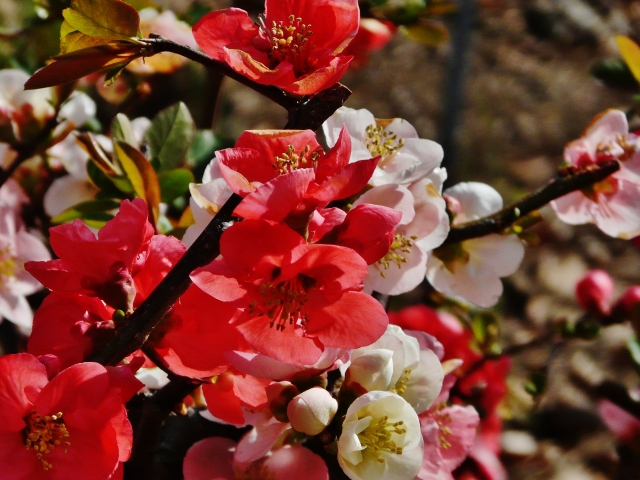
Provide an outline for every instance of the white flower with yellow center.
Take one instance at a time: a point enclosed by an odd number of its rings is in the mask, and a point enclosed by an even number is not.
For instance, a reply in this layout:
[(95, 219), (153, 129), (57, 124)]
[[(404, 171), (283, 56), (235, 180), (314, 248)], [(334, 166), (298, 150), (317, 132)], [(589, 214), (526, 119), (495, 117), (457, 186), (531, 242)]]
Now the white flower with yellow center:
[(421, 468), (423, 453), (423, 441), (418, 417), (414, 409), (400, 396), (392, 392), (374, 391), (357, 398), (347, 411), (338, 443), (338, 461), (347, 476), (353, 480), (374, 480), (379, 479), (412, 480)]
[(415, 128), (408, 122), (400, 118), (388, 119), (377, 119), (366, 109), (357, 110), (341, 106), (322, 126), (328, 144), (331, 148), (337, 141), (342, 126), (346, 125), (352, 140), (352, 150), (350, 162), (381, 156), (379, 163), (369, 183), (375, 186), (391, 184), (407, 185), (428, 176), (436, 185), (440, 185), (446, 176), (445, 170), (440, 167), (443, 157), (442, 147), (434, 141), (419, 138)]
[(347, 387), (351, 384), (356, 383), (369, 392), (376, 390), (392, 392), (402, 396), (419, 414), (428, 409), (440, 393), (444, 376), (442, 366), (436, 354), (428, 349), (421, 350), (418, 340), (414, 337), (408, 335), (399, 327), (395, 325), (389, 325), (384, 335), (378, 340), (369, 346), (354, 350), (351, 355), (351, 363), (346, 371), (345, 382)]

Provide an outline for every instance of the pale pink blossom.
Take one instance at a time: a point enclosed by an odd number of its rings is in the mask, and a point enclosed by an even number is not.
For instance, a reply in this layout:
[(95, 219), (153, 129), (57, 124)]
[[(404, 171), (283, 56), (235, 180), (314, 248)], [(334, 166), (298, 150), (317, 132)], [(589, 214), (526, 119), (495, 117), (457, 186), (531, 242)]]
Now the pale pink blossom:
[(5, 184), (0, 190), (0, 316), (27, 330), (31, 329), (33, 314), (25, 296), (35, 293), (42, 288), (41, 284), (30, 275), (24, 268), (24, 263), (28, 261), (45, 261), (51, 259), (50, 253), (40, 239), (28, 232), (19, 216), (19, 208), (26, 198), (14, 181)]
[(369, 272), (365, 280), (365, 292), (376, 291), (383, 294), (396, 295), (413, 290), (424, 280), (427, 268), (428, 252), (441, 245), (449, 231), (449, 221), (444, 200), (430, 179), (424, 178), (407, 187), (393, 184), (388, 184), (375, 187), (365, 193), (355, 202), (354, 206), (364, 203), (386, 206), (402, 212), (402, 218), (395, 231), (394, 240), (388, 253), (381, 259), (369, 266)]
[[(428, 258), (427, 267), (427, 278), (434, 288), (447, 295), (458, 296), (483, 308), (493, 306), (499, 299), (503, 291), (503, 286), (500, 278), (510, 275), (516, 271), (522, 261), (524, 254), (524, 247), (520, 239), (515, 235), (506, 235), (492, 234), (482, 237), (468, 240), (436, 249)], [(500, 210), (503, 204), (500, 194), (489, 185), (474, 182), (460, 183), (444, 191), (444, 195), (450, 197), (460, 205), (453, 223), (454, 225), (472, 221), (492, 214)]]
[(288, 480), (300, 478), (307, 480), (329, 480), (328, 469), (322, 458), (301, 445), (297, 444), (284, 446), (276, 449), (258, 460), (248, 463), (240, 463), (233, 457), (236, 450), (236, 443), (229, 439), (221, 437), (211, 437), (195, 443), (188, 451), (183, 464), (183, 474), (185, 480), (233, 480), (241, 478), (247, 480)]
[(565, 223), (574, 224), (593, 223), (605, 233), (610, 236), (628, 239), (638, 235), (640, 230), (640, 157), (638, 136), (629, 133), (626, 115), (621, 111), (610, 109), (594, 118), (581, 138), (567, 144), (563, 156), (569, 166), (579, 169), (589, 168), (603, 162), (617, 159), (620, 163), (620, 169), (605, 179), (587, 188), (570, 193), (550, 203), (559, 217)]
[(424, 443), (424, 455), (421, 468), (416, 477), (421, 480), (453, 480), (452, 472), (459, 466), (468, 455), (474, 445), (476, 430), (480, 420), (477, 412), (472, 406), (447, 405), (449, 391), (455, 382), (455, 377), (450, 375), (445, 378), (445, 382), (440, 396), (429, 410), (420, 415), (420, 422)]
[(412, 125), (400, 118), (388, 119), (377, 119), (366, 109), (355, 110), (347, 107), (340, 107), (322, 126), (328, 144), (331, 148), (337, 142), (342, 126), (346, 125), (351, 137), (351, 162), (367, 159), (381, 155), (381, 158), (369, 183), (375, 186), (389, 184), (408, 185), (427, 176), (433, 181), (439, 192), (447, 172), (440, 167), (443, 157), (443, 151), (440, 145), (430, 140), (420, 138)]

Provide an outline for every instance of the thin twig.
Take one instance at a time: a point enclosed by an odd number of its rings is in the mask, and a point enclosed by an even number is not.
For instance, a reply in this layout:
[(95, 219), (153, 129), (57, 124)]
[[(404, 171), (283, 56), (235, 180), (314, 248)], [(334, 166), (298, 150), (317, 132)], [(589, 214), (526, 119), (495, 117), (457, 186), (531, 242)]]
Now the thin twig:
[(550, 202), (567, 194), (590, 186), (604, 179), (619, 170), (620, 166), (619, 162), (615, 160), (610, 160), (583, 170), (566, 169), (557, 176), (552, 182), (518, 201), (487, 217), (474, 221), (452, 226), (449, 234), (443, 245), (447, 245), (496, 233), (500, 233), (519, 219), (541, 208)]
[(224, 205), (185, 254), (153, 291), (133, 313), (126, 323), (118, 329), (115, 338), (111, 341), (99, 352), (88, 359), (105, 365), (116, 365), (125, 357), (142, 347), (150, 334), (179, 298), (189, 287), (192, 283), (189, 276), (192, 271), (211, 262), (220, 254), (219, 245), (220, 238), (223, 232), (230, 224), (233, 212), (243, 198), (234, 194)]

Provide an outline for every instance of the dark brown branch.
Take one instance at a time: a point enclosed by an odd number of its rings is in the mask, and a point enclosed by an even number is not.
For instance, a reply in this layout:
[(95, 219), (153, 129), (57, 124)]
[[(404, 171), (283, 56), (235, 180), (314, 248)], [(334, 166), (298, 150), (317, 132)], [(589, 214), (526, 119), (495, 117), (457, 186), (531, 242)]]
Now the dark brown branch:
[(166, 385), (151, 396), (144, 399), (138, 422), (134, 423), (136, 427), (134, 433), (135, 441), (130, 459), (125, 465), (126, 478), (146, 479), (151, 477), (151, 471), (149, 467), (157, 451), (164, 421), (180, 402), (197, 388), (201, 382), (183, 377), (176, 376)]
[(549, 184), (530, 194), (490, 216), (474, 221), (452, 227), (448, 237), (442, 245), (451, 244), (496, 233), (501, 233), (519, 219), (541, 208), (550, 202), (571, 192), (588, 187), (602, 180), (619, 170), (620, 166), (618, 161), (610, 160), (583, 170), (565, 169)]
[(285, 129), (306, 129), (317, 130), (327, 118), (344, 103), (351, 93), (348, 88), (338, 83), (331, 87), (311, 97), (296, 98), (273, 86), (259, 84), (235, 71), (225, 63), (216, 60), (199, 51), (185, 45), (179, 44), (156, 34), (151, 34), (150, 38), (142, 40), (148, 45), (148, 56), (163, 52), (169, 52), (177, 54), (196, 62), (231, 78), (249, 87), (273, 101), (288, 111), (288, 121)]
[(110, 342), (99, 352), (88, 359), (105, 365), (116, 365), (124, 358), (142, 346), (153, 330), (170, 310), (173, 305), (192, 283), (189, 276), (192, 271), (213, 261), (220, 254), (219, 243), (222, 233), (232, 220), (232, 214), (242, 198), (234, 194), (224, 205), (197, 239), (180, 260), (146, 299), (133, 313), (124, 326), (119, 328), (114, 339)]
[[(31, 140), (28, 144), (19, 144), (12, 147), (17, 154), (13, 161), (4, 169), (0, 169), (0, 188), (8, 180), (22, 163), (30, 158), (43, 152), (48, 148), (52, 146), (49, 141), (52, 134), (59, 123), (55, 116), (49, 119), (35, 139)], [(64, 132), (61, 136), (60, 140), (64, 139), (69, 132)]]

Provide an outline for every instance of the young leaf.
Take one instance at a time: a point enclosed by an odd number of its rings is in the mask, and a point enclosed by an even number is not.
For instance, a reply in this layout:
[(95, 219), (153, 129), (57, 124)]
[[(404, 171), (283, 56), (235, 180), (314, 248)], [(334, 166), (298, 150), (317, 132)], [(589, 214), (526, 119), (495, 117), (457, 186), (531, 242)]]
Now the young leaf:
[(111, 135), (114, 141), (122, 141), (127, 143), (133, 146), (137, 145), (136, 144), (131, 123), (129, 119), (126, 115), (122, 113), (118, 113), (114, 118), (111, 124)]
[(195, 181), (194, 177), (190, 170), (182, 168), (159, 173), (158, 177), (160, 185), (162, 201), (168, 203), (189, 191), (189, 184)]
[(420, 22), (410, 25), (401, 26), (400, 31), (412, 40), (425, 45), (436, 46), (446, 42), (449, 37), (449, 32), (445, 25), (440, 22), (433, 20), (421, 19)]
[(174, 169), (180, 166), (188, 151), (195, 132), (193, 120), (188, 109), (184, 103), (180, 102), (160, 112), (153, 120), (146, 135), (148, 140), (152, 157), (158, 159), (160, 163), (160, 170), (163, 171)]
[(110, 43), (75, 51), (61, 56), (53, 57), (53, 62), (36, 72), (25, 84), (24, 88), (28, 90), (49, 87), (77, 80), (87, 75), (105, 70), (121, 65), (123, 66), (142, 55), (142, 47), (136, 44), (118, 43)]
[(100, 199), (81, 202), (67, 209), (51, 219), (52, 224), (60, 224), (69, 222), (79, 218), (80, 219), (89, 218), (93, 219), (104, 218), (104, 214), (109, 211), (117, 209), (119, 206), (119, 202), (106, 199)]
[(109, 39), (125, 39), (134, 37), (138, 34), (140, 19), (138, 14), (134, 7), (120, 0), (74, 0), (69, 8), (63, 10), (63, 16), (70, 28), (91, 37)]
[(624, 36), (616, 36), (615, 39), (619, 49), (626, 63), (636, 80), (640, 83), (640, 46), (628, 37)]
[(114, 142), (114, 150), (121, 164), (133, 186), (136, 196), (143, 199), (147, 204), (149, 210), (150, 222), (156, 227), (159, 216), (159, 206), (161, 198), (159, 182), (157, 174), (145, 156), (135, 148), (125, 142), (119, 141)]

